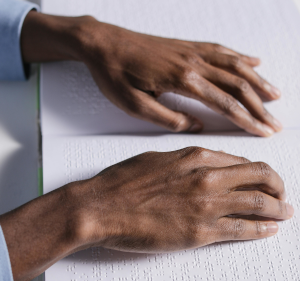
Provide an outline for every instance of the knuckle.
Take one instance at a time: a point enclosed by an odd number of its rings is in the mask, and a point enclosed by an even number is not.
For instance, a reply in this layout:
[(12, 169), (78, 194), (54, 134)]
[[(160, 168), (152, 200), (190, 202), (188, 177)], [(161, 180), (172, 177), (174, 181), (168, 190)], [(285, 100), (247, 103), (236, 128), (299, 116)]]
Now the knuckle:
[(228, 60), (229, 67), (235, 70), (240, 69), (242, 66), (242, 61), (239, 57), (235, 56), (230, 56)]
[(236, 239), (237, 239), (241, 238), (244, 233), (245, 233), (246, 229), (246, 224), (244, 220), (242, 219), (234, 219), (233, 230), (233, 238)]
[(252, 210), (256, 211), (261, 212), (265, 209), (266, 205), (265, 197), (264, 196), (261, 192), (257, 191), (255, 191), (252, 196), (251, 201)]
[(193, 68), (189, 67), (185, 67), (182, 72), (181, 76), (181, 80), (183, 83), (184, 84), (190, 85), (195, 84), (193, 83), (199, 79), (199, 75)]
[(206, 213), (214, 214), (216, 210), (215, 205), (213, 202), (209, 201), (208, 201), (204, 203), (204, 207), (203, 209), (204, 209)]
[(199, 56), (196, 54), (192, 52), (190, 53), (185, 53), (180, 56), (189, 64), (195, 64), (199, 63)]
[(179, 132), (183, 131), (187, 129), (187, 123), (185, 119), (181, 116), (177, 116), (173, 118), (168, 122), (167, 126), (171, 131), (175, 132)]
[(194, 153), (194, 152), (200, 150), (201, 152), (202, 148), (195, 146), (191, 146), (187, 147), (181, 150), (186, 154), (184, 155), (188, 155)]
[(225, 49), (222, 45), (214, 43), (213, 45), (212, 43), (213, 49), (217, 52), (223, 52)]
[(215, 170), (210, 169), (206, 168), (201, 168), (203, 169), (198, 170), (197, 174), (199, 185), (202, 185), (204, 187), (210, 187), (213, 183), (216, 177), (216, 175)]
[(212, 154), (210, 150), (202, 148), (202, 150), (198, 152), (198, 155), (197, 155), (199, 159), (203, 162), (205, 162), (211, 158)]
[(236, 85), (239, 92), (239, 93), (244, 95), (248, 93), (249, 93), (251, 87), (249, 83), (245, 80), (241, 78), (238, 78), (236, 81)]
[(241, 164), (246, 164), (251, 163), (251, 161), (244, 157), (239, 157), (239, 160)]
[(203, 159), (203, 157), (208, 157), (209, 152), (210, 151), (201, 147), (193, 146), (191, 147), (187, 147), (185, 150), (185, 156), (188, 156), (190, 158), (199, 158)]
[(266, 178), (270, 176), (271, 174), (271, 167), (267, 164), (264, 162), (257, 162), (252, 164), (252, 169), (254, 173), (262, 177)]
[(285, 212), (286, 214), (286, 203), (280, 200), (278, 200), (278, 213), (280, 216), (284, 214)]
[(257, 221), (255, 221), (255, 225), (256, 233), (257, 236), (261, 236), (264, 232), (265, 226), (261, 223), (263, 222)]
[(154, 153), (159, 153), (155, 151), (148, 151), (141, 154), (142, 155), (150, 155)]
[(237, 102), (232, 96), (226, 95), (222, 100), (220, 105), (222, 113), (229, 116), (234, 115), (238, 108), (238, 104)]

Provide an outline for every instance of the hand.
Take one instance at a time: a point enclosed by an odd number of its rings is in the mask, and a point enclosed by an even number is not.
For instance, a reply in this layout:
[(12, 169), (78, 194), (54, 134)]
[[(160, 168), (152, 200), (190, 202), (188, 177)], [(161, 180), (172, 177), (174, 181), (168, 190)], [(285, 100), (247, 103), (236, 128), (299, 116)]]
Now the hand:
[[(130, 115), (156, 124), (175, 132), (185, 131), (196, 132), (200, 131), (203, 126), (201, 121), (186, 113), (173, 111), (160, 104), (155, 100), (164, 92), (171, 91), (200, 101), (215, 111), (225, 116), (238, 126), (250, 133), (261, 136), (269, 136), (282, 129), (282, 125), (266, 111), (257, 92), (265, 99), (270, 100), (279, 98), (280, 94), (279, 90), (272, 86), (257, 74), (252, 68), (260, 63), (259, 59), (243, 55), (216, 44), (192, 42), (162, 38), (132, 32), (119, 27), (97, 22), (96, 20), (90, 19), (83, 26), (82, 41), (87, 51), (81, 53), (82, 60), (86, 63), (100, 89), (111, 101)], [(247, 110), (243, 109), (238, 102), (244, 105)]]
[[(197, 147), (190, 147), (178, 151), (162, 153), (150, 152), (142, 154), (124, 161), (106, 169), (92, 179), (71, 185), (70, 188), (75, 195), (72, 201), (77, 205), (82, 207), (78, 210), (83, 223), (79, 232), (85, 247), (94, 246), (101, 246), (123, 251), (146, 252), (165, 252), (199, 247), (219, 241), (257, 239), (272, 236), (278, 231), (278, 225), (272, 219), (290, 219), (294, 212), (292, 206), (285, 202), (285, 192), (283, 182), (277, 173), (267, 164), (260, 162), (253, 163), (243, 158), (234, 156), (221, 152), (212, 151)], [(258, 216), (255, 221), (246, 219), (242, 216), (254, 214)], [(230, 215), (238, 215), (242, 218), (227, 217)], [(269, 218), (266, 222), (259, 217)]]
[[(242, 55), (220, 45), (208, 43), (190, 42), (172, 39), (161, 38), (137, 33), (115, 26), (99, 22), (90, 17), (61, 17), (46, 15), (31, 11), (26, 18), (22, 31), (21, 42), (23, 58), (27, 62), (34, 62), (64, 60), (76, 60), (83, 61), (89, 68), (97, 84), (103, 93), (116, 105), (132, 116), (151, 122), (175, 132), (185, 131), (194, 132), (200, 131), (203, 127), (202, 122), (188, 113), (171, 111), (155, 100), (164, 92), (171, 91), (200, 101), (217, 112), (225, 116), (238, 126), (250, 133), (261, 136), (269, 136), (282, 129), (282, 125), (266, 111), (259, 96), (267, 100), (279, 99), (280, 92), (257, 74), (252, 68), (260, 63), (259, 59)], [(240, 106), (238, 102), (244, 105), (245, 109)]]
[[(278, 230), (278, 225), (272, 219), (290, 219), (294, 211), (292, 206), (285, 202), (285, 192), (283, 182), (277, 173), (265, 163), (260, 162), (252, 163), (246, 159), (197, 147), (190, 147), (178, 151), (162, 153), (148, 152), (126, 160), (108, 168), (89, 180), (74, 182), (38, 198), (0, 217), (0, 221), (5, 237), (15, 280), (31, 280), (60, 259), (72, 253), (93, 246), (100, 246), (124, 251), (145, 252), (163, 252), (195, 248), (219, 241), (257, 239), (273, 236)], [(256, 215), (256, 220), (247, 219), (250, 214)], [(239, 218), (231, 217), (238, 214)]]

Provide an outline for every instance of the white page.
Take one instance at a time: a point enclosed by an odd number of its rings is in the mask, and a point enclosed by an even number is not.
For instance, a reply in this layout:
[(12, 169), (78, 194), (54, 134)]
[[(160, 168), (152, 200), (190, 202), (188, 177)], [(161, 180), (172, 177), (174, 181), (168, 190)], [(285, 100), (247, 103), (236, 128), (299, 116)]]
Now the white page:
[[(300, 18), (295, 5), (289, 0), (253, 0), (249, 1), (233, 0), (164, 0), (125, 0), (63, 0), (42, 0), (42, 11), (46, 13), (70, 16), (88, 14), (95, 16), (98, 20), (115, 24), (133, 30), (155, 35), (197, 41), (217, 42), (241, 52), (261, 57), (263, 63), (258, 69), (259, 73), (272, 83), (280, 88), (283, 94), (280, 100), (266, 104), (267, 109), (276, 117), (281, 120), (286, 128), (300, 127), (299, 109), (300, 105), (300, 62), (300, 40), (299, 36)], [(130, 117), (110, 103), (98, 90), (89, 73), (82, 63), (74, 62), (42, 64), (41, 89), (42, 102), (41, 106), (43, 135), (81, 135), (130, 132), (158, 132), (163, 130), (159, 127)], [(197, 101), (169, 94), (162, 100), (171, 108), (188, 112), (198, 117), (204, 122), (206, 130), (236, 130), (235, 126), (221, 116), (213, 112)]]
[(169, 151), (178, 149), (188, 146), (200, 146), (215, 150), (223, 150), (229, 153), (246, 157), (253, 161), (264, 161), (271, 165), (280, 175), (284, 180), (288, 196), (288, 201), (295, 207), (295, 216), (290, 220), (279, 223), (280, 229), (278, 234), (271, 238), (253, 241), (224, 243), (220, 243), (197, 249), (168, 254), (160, 254), (154, 255), (126, 253), (100, 248), (89, 249), (72, 255), (56, 263), (46, 271), (46, 281), (59, 280), (116, 280), (120, 281), (141, 280), (244, 280), (300, 280), (300, 246), (300, 222), (299, 218), (300, 196), (300, 152), (299, 148), (300, 131), (289, 130), (268, 139), (248, 136), (223, 136), (204, 135), (200, 136), (174, 135), (139, 136), (97, 136), (75, 137), (45, 137), (43, 151), (44, 171), (44, 189), (46, 193), (69, 182), (88, 178), (98, 173), (104, 168), (137, 154), (147, 151)]

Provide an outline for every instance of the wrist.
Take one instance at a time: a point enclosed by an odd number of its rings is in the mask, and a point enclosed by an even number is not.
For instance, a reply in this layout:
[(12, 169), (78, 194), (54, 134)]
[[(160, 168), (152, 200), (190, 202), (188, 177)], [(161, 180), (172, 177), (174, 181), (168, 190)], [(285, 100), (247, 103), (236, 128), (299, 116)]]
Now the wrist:
[(34, 62), (40, 62), (70, 60), (81, 61), (88, 65), (92, 64), (95, 60), (104, 63), (110, 61), (111, 57), (116, 55), (112, 50), (115, 44), (115, 40), (121, 38), (123, 29), (112, 25), (100, 22), (90, 16), (72, 17), (53, 16), (31, 11), (25, 18), (21, 34), (21, 48), (24, 61), (29, 63)]
[[(104, 205), (99, 185), (104, 186), (104, 183), (101, 184), (100, 176), (97, 176), (97, 180), (95, 184), (94, 178), (87, 180), (69, 183), (66, 187), (67, 196), (72, 204), (72, 213), (71, 224), (74, 241), (73, 241), (77, 248), (76, 250), (84, 249), (96, 245), (101, 246), (101, 242), (109, 236), (107, 235), (108, 229), (104, 226), (105, 217), (102, 212), (102, 208)], [(96, 214), (94, 210), (98, 210)]]
[[(74, 230), (76, 227), (76, 218), (72, 215), (77, 212), (74, 210), (74, 206), (71, 201), (66, 187), (62, 187), (50, 193), (40, 197), (12, 211), (1, 216), (0, 221), (6, 241), (11, 263), (14, 279), (31, 279), (35, 276), (41, 273), (52, 264), (58, 260), (77, 250), (80, 246)], [(34, 273), (32, 271), (32, 264), (35, 264)]]
[(94, 18), (90, 16), (84, 16), (77, 19), (77, 25), (73, 28), (72, 33), (75, 38), (76, 36), (77, 45), (76, 52), (76, 56), (77, 60), (81, 61), (88, 65), (93, 64), (95, 61), (98, 62), (104, 63), (107, 58), (107, 49), (112, 50), (113, 44), (113, 39), (115, 36), (114, 26), (109, 24), (103, 23), (98, 21)]
[(89, 16), (77, 17), (65, 17), (48, 15), (36, 12), (36, 11), (29, 12), (24, 21), (21, 34), (21, 48), (24, 61), (29, 63), (34, 62), (59, 61), (64, 60), (82, 60), (82, 52), (85, 51), (85, 43), (83, 39), (86, 35), (82, 34), (86, 31), (84, 27), (87, 21), (91, 20)]

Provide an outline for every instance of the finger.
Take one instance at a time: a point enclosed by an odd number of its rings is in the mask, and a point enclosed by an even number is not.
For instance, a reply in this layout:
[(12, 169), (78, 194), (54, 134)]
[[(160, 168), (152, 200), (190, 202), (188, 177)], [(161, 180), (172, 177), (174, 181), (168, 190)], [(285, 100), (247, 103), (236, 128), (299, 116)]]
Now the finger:
[(191, 133), (197, 133), (201, 131), (203, 127), (203, 123), (198, 119), (190, 115), (180, 112), (176, 112), (169, 109), (159, 103), (152, 97), (141, 91), (137, 90), (132, 90), (135, 97), (133, 100), (134, 106), (131, 105), (131, 108), (126, 110), (130, 115), (146, 121), (151, 122), (157, 125), (167, 129), (173, 132), (187, 131)]
[(205, 78), (217, 86), (221, 89), (235, 97), (239, 101), (240, 101), (251, 114), (253, 116), (260, 121), (268, 125), (273, 128), (277, 132), (282, 130), (282, 126), (280, 122), (271, 115), (264, 107), (262, 102), (260, 98), (252, 88), (247, 81), (243, 79), (221, 69), (216, 68), (212, 66), (208, 66), (209, 71), (204, 75)]
[(223, 46), (217, 44), (215, 48), (216, 52), (218, 53), (225, 54), (238, 57), (239, 58), (245, 63), (250, 66), (253, 67), (260, 65), (261, 62), (259, 58), (255, 57), (248, 56), (243, 54), (241, 54), (233, 50)]
[(209, 63), (214, 66), (228, 70), (247, 80), (254, 88), (259, 90), (259, 92), (265, 99), (270, 100), (278, 99), (281, 95), (280, 91), (269, 83), (264, 79), (257, 74), (253, 69), (253, 68), (243, 61), (239, 56), (223, 54), (214, 54), (209, 57)]
[(250, 113), (243, 109), (241, 107), (238, 103), (237, 100), (208, 81), (207, 81), (195, 71), (193, 70), (186, 74), (182, 82), (181, 82), (183, 86), (173, 90), (177, 92), (200, 101), (218, 113), (223, 115), (235, 124), (241, 128), (252, 134), (264, 137), (268, 137), (274, 134), (274, 130), (269, 126), (265, 124), (253, 117)]
[(226, 196), (226, 205), (225, 215), (231, 215), (235, 214), (244, 215), (256, 215), (269, 218), (285, 220), (291, 218), (294, 213), (293, 207), (289, 204), (281, 200), (276, 199), (268, 194), (263, 193), (259, 191), (236, 191)]
[[(203, 149), (201, 156), (201, 162), (204, 164), (201, 166), (220, 167), (225, 167), (242, 164), (251, 163), (251, 161), (244, 157), (237, 156), (225, 153), (224, 151), (216, 151), (205, 149)], [(197, 159), (197, 160), (199, 164), (199, 159)]]
[(269, 237), (275, 235), (278, 231), (278, 226), (276, 222), (272, 221), (261, 221), (257, 220), (255, 221), (247, 220), (239, 218), (231, 218), (223, 217), (218, 220), (215, 226), (215, 238), (214, 236), (216, 242), (224, 241), (239, 240), (246, 240), (259, 239)]
[(217, 177), (215, 173), (214, 180), (215, 186), (221, 186), (226, 190), (230, 191), (234, 191), (241, 188), (251, 188), (255, 187), (264, 192), (272, 196), (281, 200), (286, 200), (286, 194), (283, 181), (279, 175), (267, 164), (263, 162), (252, 162), (249, 163), (227, 167), (217, 169)]
[(210, 167), (224, 167), (242, 164), (251, 163), (251, 161), (245, 158), (232, 155), (219, 151), (215, 151), (199, 147), (193, 146), (195, 147), (189, 147), (179, 150), (177, 157), (181, 159), (182, 166), (188, 171), (205, 166)]

